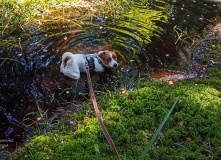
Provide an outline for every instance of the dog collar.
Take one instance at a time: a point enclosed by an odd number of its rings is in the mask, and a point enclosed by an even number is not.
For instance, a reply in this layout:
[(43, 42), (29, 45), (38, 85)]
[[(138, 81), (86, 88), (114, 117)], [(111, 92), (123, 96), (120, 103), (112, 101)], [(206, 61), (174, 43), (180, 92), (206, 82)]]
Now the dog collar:
[(97, 59), (99, 64), (101, 64), (104, 69), (107, 69), (108, 68), (103, 62), (99, 56), (96, 56)]
[(106, 67), (103, 62), (99, 56), (96, 56), (97, 59), (99, 64), (101, 64), (105, 69)]

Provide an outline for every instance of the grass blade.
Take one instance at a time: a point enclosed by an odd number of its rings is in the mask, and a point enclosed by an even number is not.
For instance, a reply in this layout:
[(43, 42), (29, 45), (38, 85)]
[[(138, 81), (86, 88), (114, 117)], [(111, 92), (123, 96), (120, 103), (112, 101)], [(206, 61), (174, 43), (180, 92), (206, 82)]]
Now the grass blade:
[(179, 99), (179, 97), (177, 97), (177, 98), (173, 105), (162, 122), (157, 130), (151, 139), (144, 151), (140, 157), (139, 160), (143, 160), (150, 149), (152, 145), (156, 139), (159, 134), (159, 133), (163, 127), (165, 123), (169, 117), (173, 110), (175, 106)]
[(100, 160), (100, 153), (99, 148), (97, 144), (94, 145), (96, 154), (96, 159), (94, 160)]
[(126, 154), (124, 154), (124, 160), (126, 160)]

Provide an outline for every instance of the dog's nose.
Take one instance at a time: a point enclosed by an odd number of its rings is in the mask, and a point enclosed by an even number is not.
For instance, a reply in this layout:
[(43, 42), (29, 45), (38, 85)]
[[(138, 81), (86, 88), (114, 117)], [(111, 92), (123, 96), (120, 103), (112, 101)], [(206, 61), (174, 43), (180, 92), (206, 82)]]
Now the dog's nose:
[(113, 67), (116, 68), (118, 65), (116, 62)]

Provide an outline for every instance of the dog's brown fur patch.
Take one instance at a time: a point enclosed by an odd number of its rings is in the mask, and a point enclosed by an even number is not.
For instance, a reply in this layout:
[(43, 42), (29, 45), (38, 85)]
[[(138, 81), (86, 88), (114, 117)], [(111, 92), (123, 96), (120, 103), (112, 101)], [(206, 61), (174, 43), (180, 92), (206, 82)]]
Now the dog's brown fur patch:
[(70, 58), (71, 57), (67, 57), (63, 60), (64, 66), (65, 68), (67, 64), (67, 62)]

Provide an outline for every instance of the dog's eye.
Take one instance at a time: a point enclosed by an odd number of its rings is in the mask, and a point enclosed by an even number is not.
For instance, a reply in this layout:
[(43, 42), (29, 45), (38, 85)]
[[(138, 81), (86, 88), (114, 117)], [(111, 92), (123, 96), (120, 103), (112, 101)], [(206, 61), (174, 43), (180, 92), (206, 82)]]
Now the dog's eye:
[(108, 58), (107, 61), (111, 61), (111, 58)]
[(112, 57), (115, 59), (118, 57), (114, 56)]

